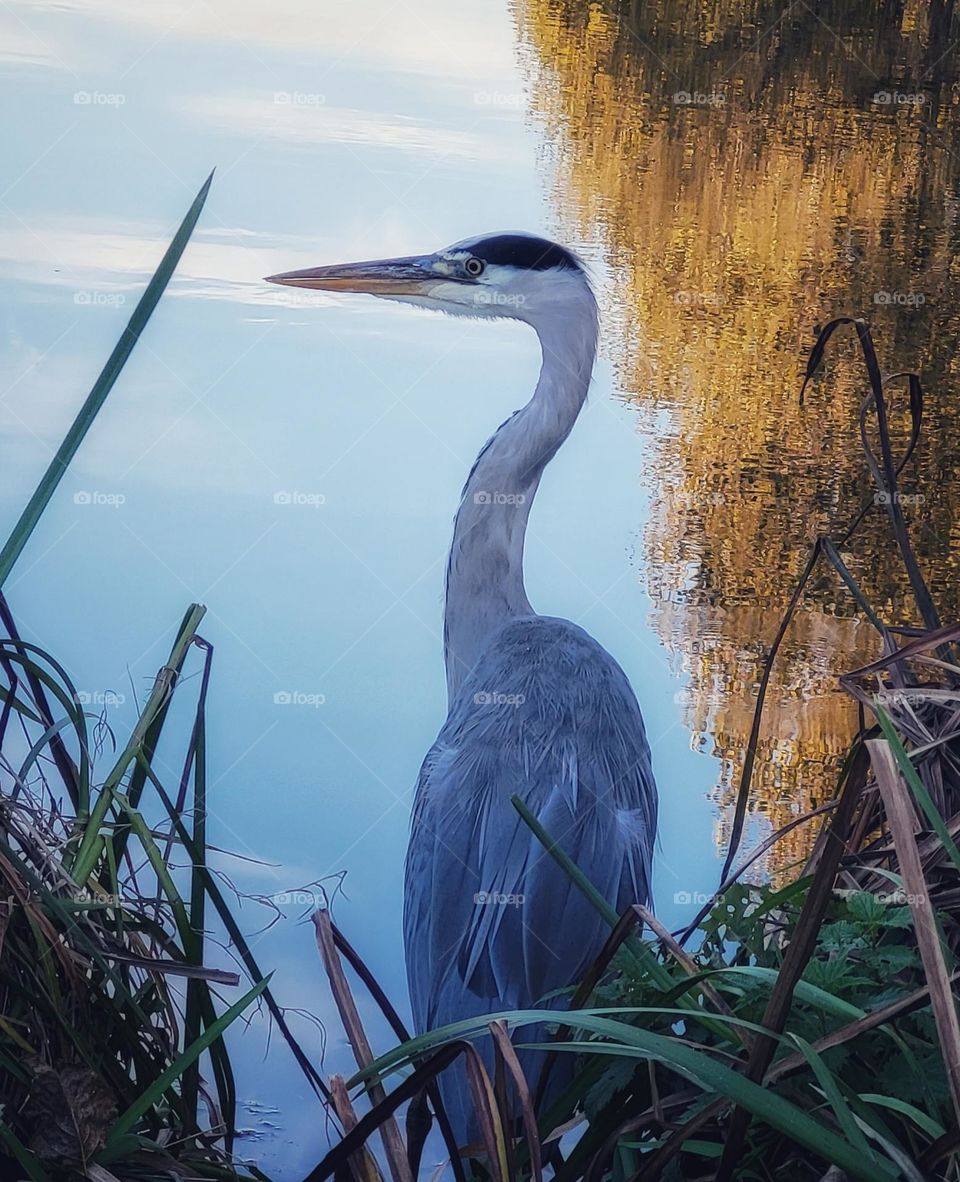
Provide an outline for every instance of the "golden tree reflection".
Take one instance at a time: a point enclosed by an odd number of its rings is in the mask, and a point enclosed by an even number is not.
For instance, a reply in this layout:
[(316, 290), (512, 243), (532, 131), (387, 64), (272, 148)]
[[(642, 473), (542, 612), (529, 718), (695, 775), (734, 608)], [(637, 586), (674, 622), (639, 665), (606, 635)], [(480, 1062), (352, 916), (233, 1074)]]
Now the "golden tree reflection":
[[(650, 437), (656, 501), (646, 537), (644, 565), (657, 629), (688, 675), (684, 711), (696, 745), (721, 757), (721, 842), (750, 727), (761, 664), (812, 541), (819, 532), (839, 532), (871, 490), (859, 448), (857, 418), (864, 382), (852, 347), (801, 409), (796, 394), (814, 327), (837, 314), (867, 315), (887, 366), (921, 369), (928, 392), (927, 437), (904, 480), (913, 540), (945, 618), (957, 615), (956, 545), (960, 417), (956, 412), (957, 271), (960, 266), (960, 141), (956, 133), (957, 63), (949, 3), (802, 4), (693, 0), (580, 4), (572, 0), (515, 0), (521, 42), (527, 49), (535, 110), (545, 126), (552, 154), (556, 204), (568, 239), (602, 241), (617, 287), (606, 318), (620, 385)], [(835, 576), (823, 574), (794, 621), (773, 682), (755, 780), (756, 818), (776, 827), (828, 797), (856, 720), (855, 710), (836, 685), (837, 674), (875, 655), (875, 638)], [(881, 513), (872, 513), (844, 557), (879, 612), (891, 622), (911, 622), (915, 613)], [(781, 849), (781, 858), (802, 857), (810, 834), (800, 828)]]

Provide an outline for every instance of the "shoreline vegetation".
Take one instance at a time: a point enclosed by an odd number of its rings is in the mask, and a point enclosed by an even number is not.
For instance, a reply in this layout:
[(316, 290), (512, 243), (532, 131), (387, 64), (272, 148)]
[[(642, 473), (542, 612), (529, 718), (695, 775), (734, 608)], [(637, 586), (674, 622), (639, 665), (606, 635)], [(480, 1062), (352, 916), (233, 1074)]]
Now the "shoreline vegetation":
[[(330, 1098), (322, 1076), (295, 1039), (208, 863), (205, 720), (214, 649), (198, 632), (205, 608), (190, 604), (180, 624), (172, 648), (124, 744), (87, 705), (56, 658), (22, 639), (2, 587), (164, 291), (197, 222), (212, 181), (212, 173), (196, 197), (81, 410), (0, 554), (0, 778), (0, 1176), (40, 1182), (71, 1176), (106, 1182), (113, 1176), (193, 1175), (236, 1179), (233, 1152), (237, 1097), (223, 1032), (255, 1003), (266, 1007), (321, 1102)], [(174, 787), (154, 764), (178, 683), (187, 677), (196, 684), (190, 733), (180, 737), (181, 772)], [(205, 967), (213, 928), (224, 933), (225, 949), (239, 971)], [(104, 780), (95, 780), (100, 761), (113, 762)], [(187, 873), (170, 871), (173, 853)]]
[[(413, 1039), (351, 942), (324, 909), (313, 916), (317, 947), (358, 1070), (352, 1078), (326, 1077), (295, 1039), (211, 869), (207, 833), (205, 718), (214, 651), (199, 631), (205, 609), (191, 604), (130, 735), (120, 743), (88, 708), (56, 658), (22, 639), (2, 588), (166, 287), (203, 207), (212, 176), (195, 199), (122, 336), (0, 556), (0, 1177), (38, 1182), (185, 1177), (264, 1179), (235, 1157), (236, 1090), (224, 1032), (253, 1006), (264, 1006), (341, 1135), (307, 1179), (409, 1182), (438, 1172), (423, 1156), (433, 1108), (457, 1179), (625, 1182), (632, 1179), (960, 1181), (960, 1030), (956, 1007), (960, 929), (960, 625), (943, 626), (911, 545), (898, 482), (922, 438), (923, 390), (917, 374), (883, 376), (867, 322), (843, 317), (823, 327), (811, 352), (800, 398), (820, 398), (821, 370), (836, 330), (852, 329), (868, 379), (860, 416), (861, 444), (876, 490), (840, 535), (817, 539), (766, 657), (720, 888), (683, 931), (671, 933), (643, 906), (617, 916), (517, 799), (518, 815), (610, 924), (609, 940), (560, 1018), (556, 1010), (488, 1015)], [(840, 679), (860, 707), (860, 723), (831, 800), (773, 833), (756, 851), (741, 852), (766, 691), (777, 653), (811, 578), (829, 567), (878, 633), (880, 658)], [(911, 588), (914, 624), (884, 622), (861, 591), (844, 562), (865, 516), (883, 513)], [(462, 1055), (467, 1063), (483, 1141), (469, 1158), (456, 1154), (434, 1087), (437, 1074)], [(551, 1057), (540, 1079), (524, 1079), (513, 1046), (535, 1022), (551, 1027), (553, 1053), (577, 1055), (575, 1082), (548, 1108), (541, 1102)], [(801, 824), (818, 832), (808, 861), (785, 869), (776, 885), (746, 882), (751, 867)], [(353, 995), (357, 986), (370, 993), (398, 1040), (386, 1053), (369, 1045)], [(169, 738), (173, 694), (193, 695), (190, 733)], [(160, 740), (180, 743), (181, 774), (173, 785), (154, 761)], [(489, 1075), (473, 1044), (478, 1037), (493, 1040), (495, 1071)], [(904, 433), (890, 426), (903, 401), (910, 426)]]

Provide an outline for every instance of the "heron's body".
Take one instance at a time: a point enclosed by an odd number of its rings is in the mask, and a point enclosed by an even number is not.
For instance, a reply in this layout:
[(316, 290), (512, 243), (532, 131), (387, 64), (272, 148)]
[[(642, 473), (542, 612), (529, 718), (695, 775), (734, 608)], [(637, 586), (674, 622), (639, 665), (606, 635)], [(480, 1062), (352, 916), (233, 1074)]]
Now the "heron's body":
[[(562, 619), (529, 615), (515, 617), (494, 634), (453, 699), (446, 721), (422, 768), (416, 796), (406, 870), (404, 926), (408, 977), (416, 1027), (423, 1032), (469, 1017), (511, 1009), (531, 1008), (542, 999), (577, 982), (600, 950), (609, 928), (519, 818), (510, 798), (516, 793), (617, 911), (647, 898), (650, 875), (650, 837), (657, 823), (649, 752), (636, 699), (619, 665), (582, 628)], [(477, 1137), (462, 1071), (442, 1081), (445, 1106), (460, 1140)], [(533, 1086), (541, 1057), (525, 1055), (523, 1064)]]
[[(616, 661), (578, 625), (534, 612), (523, 584), (523, 549), (529, 514), (544, 468), (570, 433), (586, 397), (596, 352), (598, 309), (580, 262), (560, 246), (526, 235), (497, 235), (456, 245), (433, 256), (290, 273), (277, 281), (336, 290), (362, 290), (456, 313), (522, 319), (536, 329), (544, 358), (535, 393), (484, 446), (467, 480), (457, 515), (447, 569), (444, 638), (448, 694), (448, 716), (421, 769), (414, 806), (405, 878), (404, 937), (413, 1016), (418, 1032), (499, 1010), (527, 1008), (576, 983), (601, 949), (607, 932), (603, 921), (523, 823), (510, 800), (516, 794), (616, 910), (648, 899), (658, 800), (637, 697)], [(455, 1065), (441, 1079), (442, 1097), (460, 1145), (477, 1138), (465, 1073)], [(532, 1087), (538, 1064), (535, 1052), (521, 1057)]]

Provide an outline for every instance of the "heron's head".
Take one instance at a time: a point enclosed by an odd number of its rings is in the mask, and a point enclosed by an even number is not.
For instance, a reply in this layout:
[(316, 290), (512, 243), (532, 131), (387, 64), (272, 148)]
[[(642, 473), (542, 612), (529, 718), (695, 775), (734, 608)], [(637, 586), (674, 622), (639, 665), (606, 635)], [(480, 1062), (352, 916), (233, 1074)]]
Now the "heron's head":
[(269, 283), (326, 291), (364, 293), (457, 315), (517, 319), (537, 326), (545, 316), (555, 319), (566, 311), (576, 313), (586, 304), (595, 309), (588, 275), (577, 255), (552, 241), (525, 233), (498, 233), (465, 240), (431, 254), (326, 266), (268, 276)]

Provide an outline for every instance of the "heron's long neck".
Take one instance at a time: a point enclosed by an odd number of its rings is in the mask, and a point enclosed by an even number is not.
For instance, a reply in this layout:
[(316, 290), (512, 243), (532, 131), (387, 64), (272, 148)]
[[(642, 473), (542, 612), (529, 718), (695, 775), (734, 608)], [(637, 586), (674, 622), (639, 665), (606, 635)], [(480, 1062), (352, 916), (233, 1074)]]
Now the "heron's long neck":
[(477, 661), (489, 636), (512, 617), (533, 613), (524, 588), (523, 571), (524, 539), (530, 510), (543, 470), (571, 431), (586, 397), (598, 341), (596, 308), (592, 297), (537, 329), (544, 359), (533, 398), (502, 425), (481, 451), (468, 478), (456, 518), (447, 569), (444, 626), (448, 697), (451, 704), (462, 682)]

